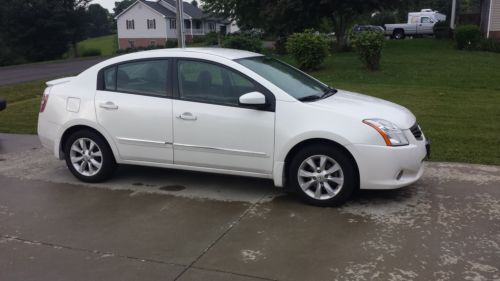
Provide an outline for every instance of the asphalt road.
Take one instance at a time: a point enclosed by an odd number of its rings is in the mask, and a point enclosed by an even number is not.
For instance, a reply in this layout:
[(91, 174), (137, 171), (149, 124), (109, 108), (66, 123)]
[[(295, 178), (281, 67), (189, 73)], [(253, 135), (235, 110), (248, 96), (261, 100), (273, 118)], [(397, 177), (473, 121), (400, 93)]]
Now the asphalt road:
[(107, 58), (92, 58), (88, 59), (75, 59), (62, 61), (48, 62), (20, 65), (16, 66), (0, 67), (0, 85), (5, 85), (26, 82), (36, 80), (44, 80), (75, 75), (92, 66), (106, 59)]
[(0, 280), (290, 280), (500, 280), (500, 167), (449, 163), (430, 163), (422, 180), (409, 187), (392, 191), (362, 191), (346, 205), (340, 208), (319, 208), (305, 205), (275, 188), (270, 181), (172, 170), (126, 166), (119, 168), (114, 179), (104, 184), (90, 185), (80, 183), (71, 177), (63, 162), (56, 160), (46, 151), (40, 148), (35, 137), (0, 134)]

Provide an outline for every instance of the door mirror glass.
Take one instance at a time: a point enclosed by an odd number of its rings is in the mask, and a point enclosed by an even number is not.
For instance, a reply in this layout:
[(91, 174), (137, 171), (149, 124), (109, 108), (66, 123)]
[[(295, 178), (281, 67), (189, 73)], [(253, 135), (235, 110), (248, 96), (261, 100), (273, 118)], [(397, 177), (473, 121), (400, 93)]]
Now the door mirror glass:
[(265, 95), (259, 92), (250, 92), (239, 97), (239, 103), (242, 105), (259, 106), (266, 105), (266, 100)]

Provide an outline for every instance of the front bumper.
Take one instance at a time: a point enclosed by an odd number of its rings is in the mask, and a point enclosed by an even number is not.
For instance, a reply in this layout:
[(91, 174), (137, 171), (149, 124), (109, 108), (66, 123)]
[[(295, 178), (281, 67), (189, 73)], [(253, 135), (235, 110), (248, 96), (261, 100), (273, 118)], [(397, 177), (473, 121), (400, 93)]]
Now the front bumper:
[(357, 163), (360, 177), (360, 189), (393, 189), (409, 185), (420, 179), (424, 171), (424, 160), (430, 156), (430, 143), (425, 138), (421, 141), (413, 139), (408, 146), (394, 147), (375, 145), (370, 145), (352, 144), (347, 147), (353, 155)]

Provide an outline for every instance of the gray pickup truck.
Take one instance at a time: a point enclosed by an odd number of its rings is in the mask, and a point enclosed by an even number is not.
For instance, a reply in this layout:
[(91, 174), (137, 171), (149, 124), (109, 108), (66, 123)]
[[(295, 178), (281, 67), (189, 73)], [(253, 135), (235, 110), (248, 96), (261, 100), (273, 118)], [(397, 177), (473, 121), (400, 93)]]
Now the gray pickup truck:
[(420, 12), (412, 12), (408, 14), (408, 23), (389, 24), (385, 24), (385, 34), (392, 37), (394, 39), (403, 39), (407, 36), (424, 35), (433, 35), (433, 28), (435, 24), (439, 21), (446, 21), (446, 15), (441, 14), (436, 11), (433, 11), (429, 9), (424, 9)]

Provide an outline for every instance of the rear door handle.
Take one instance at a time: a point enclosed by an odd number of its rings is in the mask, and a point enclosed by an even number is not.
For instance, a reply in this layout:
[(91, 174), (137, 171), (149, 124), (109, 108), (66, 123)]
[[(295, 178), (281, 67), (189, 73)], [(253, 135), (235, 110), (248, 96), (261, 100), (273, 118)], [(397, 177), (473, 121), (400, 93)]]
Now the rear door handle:
[(197, 119), (197, 117), (192, 114), (193, 113), (187, 112), (185, 112), (177, 116), (178, 119), (194, 121), (198, 120)]
[(117, 110), (118, 108), (118, 106), (112, 102), (110, 101), (108, 101), (104, 103), (100, 103), (99, 106), (101, 108), (109, 110)]

